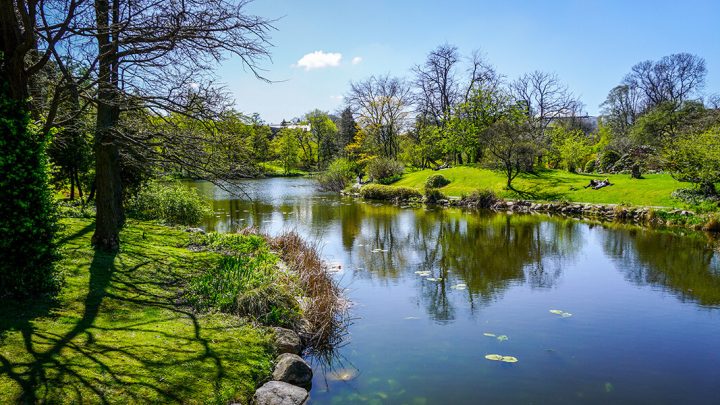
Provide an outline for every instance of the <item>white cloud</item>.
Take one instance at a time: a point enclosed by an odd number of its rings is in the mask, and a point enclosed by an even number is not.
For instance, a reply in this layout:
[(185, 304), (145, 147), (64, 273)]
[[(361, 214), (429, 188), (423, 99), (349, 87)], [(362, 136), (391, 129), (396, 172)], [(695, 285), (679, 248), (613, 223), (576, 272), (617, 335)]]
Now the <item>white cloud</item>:
[(353, 58), (351, 62), (354, 65), (356, 65), (362, 62), (363, 58), (359, 56), (357, 56)]
[(296, 65), (298, 67), (303, 67), (307, 71), (312, 69), (316, 69), (328, 67), (334, 67), (339, 66), (342, 58), (342, 53), (326, 53), (322, 51), (314, 51), (316, 52), (308, 53), (299, 59)]

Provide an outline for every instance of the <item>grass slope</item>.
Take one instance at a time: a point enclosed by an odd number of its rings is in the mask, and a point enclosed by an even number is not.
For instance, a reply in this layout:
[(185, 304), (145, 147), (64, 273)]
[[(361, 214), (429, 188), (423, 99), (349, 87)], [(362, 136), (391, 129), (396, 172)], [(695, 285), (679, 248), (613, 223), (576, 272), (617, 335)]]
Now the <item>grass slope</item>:
[[(576, 174), (558, 170), (544, 170), (534, 174), (521, 174), (513, 181), (514, 191), (505, 189), (506, 179), (502, 173), (490, 170), (466, 166), (461, 166), (438, 171), (424, 170), (408, 173), (392, 186), (404, 186), (422, 190), (426, 180), (430, 175), (441, 174), (452, 182), (440, 190), (445, 194), (451, 196), (459, 196), (480, 189), (490, 189), (504, 199), (522, 199), (552, 201), (561, 200), (576, 202), (614, 204), (625, 203), (635, 205), (670, 207), (682, 206), (681, 202), (671, 198), (671, 193), (677, 188), (690, 187), (689, 183), (680, 183), (667, 174), (649, 174), (643, 179), (633, 179), (627, 174), (618, 175)], [(613, 185), (599, 190), (584, 189), (591, 179), (601, 179), (608, 177)]]
[(269, 337), (233, 316), (217, 314), (199, 315), (179, 304), (179, 297), (187, 279), (198, 269), (213, 265), (220, 257), (212, 253), (194, 253), (184, 248), (188, 238), (186, 233), (161, 226), (135, 222), (129, 223), (121, 234), (122, 250), (116, 254), (97, 253), (89, 247), (94, 224), (89, 220), (63, 219), (64, 232), (61, 238), (62, 258), (59, 265), (65, 276), (66, 283), (55, 301), (41, 300), (29, 304), (1, 303), (0, 322), (0, 403), (30, 402), (77, 403), (145, 403), (149, 402), (202, 403), (227, 403), (234, 400), (246, 401), (251, 395), (257, 382), (271, 372)]

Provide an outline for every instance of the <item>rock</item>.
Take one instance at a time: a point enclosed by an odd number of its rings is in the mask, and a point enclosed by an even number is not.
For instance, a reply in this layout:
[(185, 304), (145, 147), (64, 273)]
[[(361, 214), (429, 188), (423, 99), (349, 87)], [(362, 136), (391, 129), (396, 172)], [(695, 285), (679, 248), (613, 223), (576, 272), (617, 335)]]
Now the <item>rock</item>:
[(191, 233), (199, 233), (205, 235), (203, 234), (207, 234), (206, 233), (203, 229), (199, 228), (194, 228), (190, 227), (192, 228), (188, 228), (184, 231)]
[(253, 399), (253, 403), (256, 405), (301, 405), (307, 403), (309, 394), (305, 389), (280, 381), (270, 381), (259, 388), (255, 393)]
[(300, 354), (302, 350), (302, 343), (300, 338), (297, 333), (289, 329), (277, 327), (273, 328), (275, 345), (279, 353), (281, 354), (285, 353)]
[(298, 355), (290, 353), (285, 353), (278, 356), (276, 365), (272, 376), (273, 380), (284, 382), (308, 389), (311, 387), (313, 374), (312, 370), (306, 362)]

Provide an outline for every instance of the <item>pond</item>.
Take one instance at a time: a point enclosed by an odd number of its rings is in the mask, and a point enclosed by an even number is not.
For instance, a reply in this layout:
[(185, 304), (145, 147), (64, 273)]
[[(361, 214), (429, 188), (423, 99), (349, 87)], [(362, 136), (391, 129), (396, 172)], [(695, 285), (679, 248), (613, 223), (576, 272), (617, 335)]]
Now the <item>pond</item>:
[(533, 403), (654, 403), (720, 403), (720, 260), (704, 234), (646, 230), (629, 226), (601, 225), (539, 215), (511, 215), (453, 209), (407, 208), (362, 201), (316, 191), (311, 179), (275, 178), (242, 182), (246, 196), (242, 199), (207, 182), (193, 184), (214, 201), (215, 216), (206, 220), (205, 229), (226, 232), (249, 225), (273, 234), (292, 228), (321, 247), (324, 258), (343, 265), (337, 276), (353, 304), (348, 339), (329, 368), (317, 361), (311, 399), (314, 404), (385, 403), (412, 404)]

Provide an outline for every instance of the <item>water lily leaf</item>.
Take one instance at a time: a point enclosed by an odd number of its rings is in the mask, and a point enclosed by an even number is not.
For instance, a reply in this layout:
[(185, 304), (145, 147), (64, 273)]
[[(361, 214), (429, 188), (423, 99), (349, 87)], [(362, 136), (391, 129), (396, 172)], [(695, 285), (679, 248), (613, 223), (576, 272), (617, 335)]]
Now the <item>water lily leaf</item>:
[(426, 280), (431, 281), (437, 281), (437, 279), (435, 278), (426, 278)]
[(501, 336), (497, 336), (497, 340), (502, 341), (500, 342), (508, 340), (510, 338), (506, 335), (499, 335)]
[(488, 332), (482, 334), (485, 336), (490, 337), (496, 337), (496, 335), (492, 333), (486, 333)]
[(466, 284), (459, 283), (451, 287), (451, 288), (459, 290), (465, 290), (467, 288)]
[(496, 354), (489, 354), (485, 356), (486, 359), (494, 361), (502, 361), (503, 357), (502, 355)]
[(514, 363), (518, 362), (518, 359), (516, 357), (512, 356), (502, 356), (501, 361), (508, 363)]
[(571, 317), (572, 315), (573, 314), (566, 312), (564, 312), (560, 315), (564, 318)]
[(554, 314), (561, 315), (565, 311), (555, 309), (551, 309), (550, 311), (549, 309), (549, 312)]
[(426, 277), (430, 275), (432, 273), (429, 271), (415, 271), (415, 275), (416, 274), (422, 277)]

